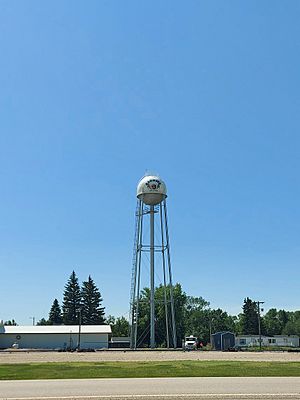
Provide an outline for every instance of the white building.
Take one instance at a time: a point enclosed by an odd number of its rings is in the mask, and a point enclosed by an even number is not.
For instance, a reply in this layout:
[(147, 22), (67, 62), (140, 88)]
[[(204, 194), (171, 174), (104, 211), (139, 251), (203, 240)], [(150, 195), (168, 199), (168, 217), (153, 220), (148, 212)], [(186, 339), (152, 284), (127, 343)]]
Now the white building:
[[(299, 347), (299, 336), (295, 335), (275, 335), (270, 337), (261, 335), (262, 346), (267, 347), (271, 346), (286, 347)], [(236, 340), (235, 342), (237, 346), (246, 347), (250, 347), (259, 346), (259, 335), (242, 335), (236, 336)]]
[(109, 336), (111, 333), (111, 327), (108, 325), (82, 325), (79, 333), (79, 325), (64, 325), (32, 326), (8, 326), (0, 325), (0, 348), (4, 349), (13, 347), (23, 349), (76, 349), (80, 343), (80, 349), (95, 349), (108, 348)]

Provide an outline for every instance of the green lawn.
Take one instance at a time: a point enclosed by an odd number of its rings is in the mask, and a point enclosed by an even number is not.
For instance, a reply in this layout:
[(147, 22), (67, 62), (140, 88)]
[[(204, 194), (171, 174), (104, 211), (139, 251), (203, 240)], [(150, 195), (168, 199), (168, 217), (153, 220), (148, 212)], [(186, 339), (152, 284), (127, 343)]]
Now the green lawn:
[(89, 363), (85, 362), (57, 363), (6, 364), (0, 364), (0, 380), (35, 379), (64, 379), (87, 378), (120, 378), (143, 377), (206, 377), (261, 376), (300, 376), (300, 362), (251, 362), (229, 361), (180, 361), (166, 362), (101, 362)]

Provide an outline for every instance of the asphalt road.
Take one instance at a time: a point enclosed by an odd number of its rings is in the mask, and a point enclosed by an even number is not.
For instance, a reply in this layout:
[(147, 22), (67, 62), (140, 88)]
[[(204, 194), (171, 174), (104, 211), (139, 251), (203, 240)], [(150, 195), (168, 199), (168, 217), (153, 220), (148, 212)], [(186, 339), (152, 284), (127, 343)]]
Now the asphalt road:
[(183, 399), (187, 398), (200, 399), (274, 399), (278, 400), (295, 399), (300, 399), (300, 377), (284, 377), (280, 378), (266, 377), (252, 377), (242, 378), (234, 377), (232, 378), (152, 378), (110, 379), (54, 380), (0, 381), (0, 399), (74, 399), (103, 399), (107, 398), (114, 399)]

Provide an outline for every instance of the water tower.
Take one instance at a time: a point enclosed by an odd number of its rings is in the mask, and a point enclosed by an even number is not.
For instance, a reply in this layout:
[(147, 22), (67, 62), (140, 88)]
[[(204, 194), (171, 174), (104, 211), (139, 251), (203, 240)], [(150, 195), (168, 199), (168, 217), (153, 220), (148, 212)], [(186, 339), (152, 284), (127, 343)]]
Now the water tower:
[(149, 317), (150, 323), (147, 334), (150, 332), (150, 347), (155, 349), (156, 345), (155, 335), (156, 333), (155, 318), (155, 286), (158, 282), (159, 274), (162, 280), (159, 282), (163, 289), (164, 316), (165, 324), (165, 340), (167, 348), (173, 347), (177, 348), (174, 303), (171, 263), (166, 201), (167, 195), (166, 185), (160, 177), (153, 175), (146, 175), (139, 182), (137, 188), (137, 197), (136, 220), (134, 251), (131, 286), (130, 315), (130, 336), (131, 348), (136, 349), (141, 343), (144, 337), (139, 337), (139, 316), (141, 297), (141, 289), (144, 287), (150, 287), (150, 315)]

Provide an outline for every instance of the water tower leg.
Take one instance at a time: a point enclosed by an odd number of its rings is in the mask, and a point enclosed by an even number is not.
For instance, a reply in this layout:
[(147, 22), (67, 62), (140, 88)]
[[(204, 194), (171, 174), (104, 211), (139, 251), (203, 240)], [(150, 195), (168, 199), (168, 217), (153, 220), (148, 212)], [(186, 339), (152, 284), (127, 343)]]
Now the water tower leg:
[(162, 204), (160, 202), (160, 218), (161, 238), (161, 242), (162, 246), (161, 248), (162, 253), (163, 273), (164, 294), (164, 302), (165, 314), (166, 334), (166, 343), (168, 350), (170, 347), (170, 340), (169, 329), (168, 310), (167, 291), (166, 274), (166, 270), (165, 251), (164, 234), (163, 215)]
[(154, 293), (155, 288), (154, 285), (154, 206), (150, 206), (150, 346), (151, 348), (155, 348), (155, 314)]
[(141, 211), (140, 221), (139, 242), (138, 246), (139, 252), (138, 250), (137, 269), (137, 282), (136, 303), (135, 323), (134, 344), (134, 349), (138, 348), (137, 347), (137, 337), (138, 331), (139, 311), (140, 290), (141, 270), (141, 264), (142, 242), (143, 222), (143, 215), (144, 209), (143, 211), (143, 206), (142, 204)]
[(167, 215), (166, 202), (165, 199), (163, 203), (164, 209), (165, 222), (166, 240), (167, 257), (169, 273), (170, 291), (171, 314), (172, 327), (173, 345), (175, 349), (177, 346), (177, 337), (176, 330), (175, 313), (174, 300), (173, 291), (172, 272), (171, 267), (170, 248), (169, 237), (168, 224)]

